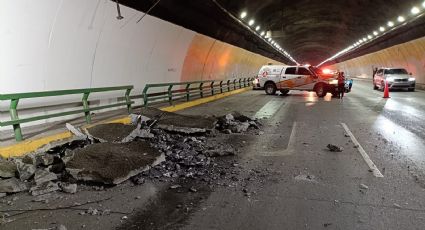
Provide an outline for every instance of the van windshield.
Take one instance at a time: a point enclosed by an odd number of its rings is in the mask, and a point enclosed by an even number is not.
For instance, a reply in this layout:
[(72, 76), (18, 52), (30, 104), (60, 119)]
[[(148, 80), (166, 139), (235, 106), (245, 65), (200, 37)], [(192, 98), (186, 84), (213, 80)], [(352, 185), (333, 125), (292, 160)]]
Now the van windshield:
[(386, 69), (385, 72), (385, 74), (408, 74), (406, 70), (404, 69)]

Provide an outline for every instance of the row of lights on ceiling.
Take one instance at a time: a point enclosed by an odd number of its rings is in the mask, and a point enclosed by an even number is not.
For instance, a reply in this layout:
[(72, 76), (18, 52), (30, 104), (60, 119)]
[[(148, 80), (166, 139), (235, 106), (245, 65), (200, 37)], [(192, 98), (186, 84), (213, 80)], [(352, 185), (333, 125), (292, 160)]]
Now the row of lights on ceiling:
[[(397, 23), (401, 25), (406, 22), (406, 17), (402, 16), (398, 16), (397, 18), (397, 22), (391, 21), (388, 21), (386, 27), (384, 26), (380, 26), (379, 29), (374, 31), (370, 34), (362, 38), (350, 46), (339, 52), (333, 56), (327, 59), (318, 65), (319, 66), (320, 66), (329, 61), (331, 61), (340, 56), (348, 52), (365, 44), (369, 41), (374, 39), (380, 36), (385, 33), (386, 30), (389, 30), (394, 27)], [(421, 11), (420, 7), (416, 6), (415, 6), (411, 9), (410, 13), (413, 18), (417, 16)], [(425, 9), (425, 0), (422, 4), (422, 8)]]
[[(253, 29), (263, 38), (267, 41), (278, 51), (283, 54), (289, 59), (298, 65), (300, 64), (285, 50), (276, 42), (270, 37), (267, 37), (266, 31), (262, 30), (260, 33), (261, 27), (261, 26), (255, 24), (255, 20), (253, 19), (249, 19), (251, 20), (247, 21), (248, 26)], [(245, 11), (241, 12), (240, 17), (242, 20), (247, 19), (248, 14), (246, 13), (248, 12)]]

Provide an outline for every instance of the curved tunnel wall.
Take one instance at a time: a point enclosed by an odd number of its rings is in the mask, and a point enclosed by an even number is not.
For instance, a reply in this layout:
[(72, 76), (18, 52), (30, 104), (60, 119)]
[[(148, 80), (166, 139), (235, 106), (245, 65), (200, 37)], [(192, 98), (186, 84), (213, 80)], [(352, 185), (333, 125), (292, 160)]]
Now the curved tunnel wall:
[[(125, 19), (117, 20), (117, 12), (115, 2), (108, 0), (42, 0), (38, 1), (26, 0), (16, 1), (0, 0), (0, 93), (9, 93), (112, 86), (133, 84), (135, 88), (134, 93), (140, 93), (146, 83), (175, 82), (191, 80), (220, 79), (239, 77), (250, 77), (257, 73), (260, 66), (274, 61), (264, 57), (197, 33), (176, 25), (148, 15), (137, 24), (143, 13), (121, 5), (121, 12)], [(57, 98), (47, 98), (34, 102), (25, 99), (20, 103), (20, 107), (34, 107), (58, 102)], [(1, 119), (8, 117), (7, 110), (8, 102), (1, 102)], [(79, 95), (68, 99), (81, 99)]]
[(415, 76), (417, 80), (417, 83), (424, 87), (425, 83), (425, 37), (401, 44), (373, 53), (356, 58), (336, 64), (332, 67), (342, 71), (351, 76), (367, 78), (372, 78), (372, 73), (373, 67), (400, 67), (405, 68)]

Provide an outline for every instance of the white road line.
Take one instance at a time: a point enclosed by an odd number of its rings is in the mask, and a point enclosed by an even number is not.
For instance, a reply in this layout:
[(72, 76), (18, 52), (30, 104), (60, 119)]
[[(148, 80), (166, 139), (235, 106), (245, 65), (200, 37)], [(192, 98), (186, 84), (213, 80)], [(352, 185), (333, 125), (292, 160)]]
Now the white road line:
[(360, 144), (355, 137), (348, 127), (345, 123), (341, 123), (341, 124), (355, 145), (358, 146), (358, 150), (369, 167), (375, 177), (384, 177), (377, 167), (373, 162)]
[(294, 122), (293, 125), (290, 137), (288, 143), (287, 149), (284, 151), (291, 152), (295, 150), (296, 138), (296, 134), (297, 122)]
[(262, 107), (254, 116), (254, 118), (260, 119), (265, 118), (270, 118), (281, 108), (284, 103), (285, 105), (285, 100), (271, 100)]

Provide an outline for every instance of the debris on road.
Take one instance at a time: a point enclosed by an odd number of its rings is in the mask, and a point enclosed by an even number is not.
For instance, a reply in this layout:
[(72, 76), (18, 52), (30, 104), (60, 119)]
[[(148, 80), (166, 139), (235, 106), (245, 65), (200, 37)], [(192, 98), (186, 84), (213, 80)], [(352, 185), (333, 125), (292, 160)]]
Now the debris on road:
[(234, 113), (228, 114), (226, 115), (218, 118), (216, 126), (217, 129), (226, 134), (237, 133), (241, 133), (245, 132), (250, 128), (258, 129), (262, 125), (256, 120), (252, 119), (237, 112), (232, 112)]
[(15, 178), (8, 178), (10, 179), (0, 180), (0, 193), (16, 193), (28, 190), (28, 188), (26, 184)]
[(132, 177), (137, 175), (164, 161), (164, 157), (157, 149), (153, 148), (146, 142), (142, 141), (137, 142), (123, 143), (119, 144), (109, 143), (101, 143), (90, 145), (85, 148), (76, 150), (74, 158), (67, 163), (67, 169), (74, 174), (75, 179), (88, 182), (94, 182), (113, 185), (119, 184), (127, 180)]
[(15, 163), (11, 161), (3, 160), (0, 157), (0, 178), (11, 178), (16, 176), (17, 171), (17, 167)]
[(340, 147), (332, 144), (328, 144), (327, 147), (329, 150), (329, 151), (334, 152), (341, 152), (343, 151), (343, 147)]
[(364, 184), (360, 184), (360, 188), (366, 190), (370, 188), (368, 186)]
[[(53, 146), (45, 151), (27, 155), (23, 157), (0, 161), (0, 193), (5, 195), (29, 190), (32, 195), (37, 196), (48, 194), (57, 191), (72, 194), (77, 193), (78, 183), (94, 183), (106, 185), (116, 185), (130, 179), (135, 185), (144, 184), (147, 178), (165, 180), (173, 180), (173, 178), (182, 178), (199, 179), (209, 183), (222, 177), (227, 177), (233, 181), (239, 181), (233, 173), (226, 176), (225, 169), (214, 162), (216, 157), (234, 156), (239, 150), (232, 143), (222, 143), (222, 139), (216, 137), (227, 130), (231, 133), (243, 133), (247, 131), (259, 129), (261, 124), (257, 121), (239, 113), (234, 113), (218, 118), (212, 117), (188, 116), (165, 112), (151, 108), (144, 108), (141, 115), (132, 115), (133, 125), (115, 124), (104, 124), (81, 130), (69, 124), (65, 125), (77, 138), (68, 143)], [(195, 193), (199, 190), (192, 186), (187, 191)], [(176, 189), (182, 186), (175, 183), (170, 189)], [(235, 168), (238, 164), (231, 162), (228, 167)]]

